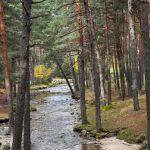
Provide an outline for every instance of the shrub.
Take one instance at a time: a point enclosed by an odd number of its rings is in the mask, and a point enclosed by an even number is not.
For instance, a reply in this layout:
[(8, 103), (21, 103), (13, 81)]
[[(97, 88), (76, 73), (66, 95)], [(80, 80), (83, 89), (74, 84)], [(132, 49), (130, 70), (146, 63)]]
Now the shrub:
[(43, 65), (38, 65), (34, 67), (34, 75), (36, 84), (39, 84), (51, 82), (51, 78), (52, 70), (49, 68), (47, 68)]

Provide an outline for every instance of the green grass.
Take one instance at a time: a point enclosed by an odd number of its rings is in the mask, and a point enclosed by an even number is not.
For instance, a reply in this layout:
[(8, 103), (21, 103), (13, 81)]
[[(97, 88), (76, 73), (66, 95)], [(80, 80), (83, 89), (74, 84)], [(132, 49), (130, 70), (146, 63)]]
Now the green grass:
[(118, 135), (117, 136), (118, 139), (123, 140), (124, 140), (129, 143), (136, 143), (137, 139), (137, 138), (134, 133), (131, 129), (125, 129), (121, 131), (120, 131)]

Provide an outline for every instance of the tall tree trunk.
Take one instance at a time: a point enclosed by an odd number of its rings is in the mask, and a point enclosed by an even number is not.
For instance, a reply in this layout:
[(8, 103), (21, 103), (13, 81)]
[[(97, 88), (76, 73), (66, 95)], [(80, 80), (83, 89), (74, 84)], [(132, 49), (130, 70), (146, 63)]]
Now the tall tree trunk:
[(108, 12), (107, 7), (107, 0), (104, 0), (104, 14), (105, 28), (105, 40), (106, 44), (107, 58), (107, 83), (108, 81), (107, 87), (107, 91), (108, 95), (107, 93), (108, 97), (107, 95), (108, 101), (107, 100), (108, 104), (109, 105), (110, 105), (112, 100), (111, 99), (111, 73), (110, 75), (111, 60), (110, 49), (109, 44), (108, 29), (108, 23), (107, 16), (108, 18), (107, 14), (107, 10)]
[(5, 29), (4, 18), (3, 1), (1, 0), (0, 3), (0, 33), (1, 37), (2, 49), (2, 55), (3, 65), (3, 69), (5, 81), (5, 86), (7, 99), (9, 107), (9, 129), (10, 133), (12, 132), (13, 128), (13, 123), (14, 119), (13, 114), (13, 107), (12, 90), (11, 83), (10, 66), (8, 56), (7, 41)]
[(96, 54), (96, 48), (95, 43), (96, 45), (95, 41), (96, 42), (95, 36), (94, 27), (92, 16), (89, 8), (88, 0), (83, 0), (84, 4), (85, 15), (87, 24), (87, 28), (89, 41), (89, 45), (91, 58), (91, 62), (92, 72), (94, 87), (95, 100), (96, 116), (96, 128), (98, 132), (102, 127), (101, 120), (100, 103), (100, 88), (99, 84), (100, 82), (98, 68), (97, 70), (98, 66), (98, 62)]
[(132, 67), (132, 84), (133, 94), (133, 98), (134, 110), (137, 111), (141, 108), (139, 108), (138, 91), (138, 87), (137, 74), (138, 70), (137, 65), (138, 64), (137, 61), (137, 54), (136, 41), (134, 28), (133, 13), (132, 15), (133, 9), (132, 10), (133, 6), (133, 0), (128, 0), (128, 19), (129, 25), (130, 41), (130, 52)]
[(86, 108), (85, 95), (85, 73), (84, 68), (85, 64), (84, 59), (84, 48), (83, 33), (82, 25), (81, 10), (80, 0), (76, 0), (76, 8), (77, 18), (77, 22), (79, 30), (79, 44), (80, 48), (79, 51), (80, 49), (79, 54), (79, 74), (80, 90), (80, 102), (81, 116), (82, 124), (87, 124), (88, 121), (87, 120)]
[(143, 42), (144, 58), (145, 73), (145, 77), (146, 87), (145, 86), (146, 91), (146, 95), (147, 109), (147, 140), (148, 150), (150, 150), (150, 44), (149, 31), (148, 14), (148, 5), (147, 0), (140, 0), (140, 4), (141, 18), (141, 34)]
[(22, 133), (23, 125), (24, 108), (25, 102), (25, 97), (27, 89), (28, 84), (27, 84), (29, 73), (28, 68), (29, 70), (29, 48), (30, 30), (30, 26), (31, 8), (31, 0), (24, 0), (22, 1), (23, 13), (23, 27), (22, 44), (22, 48), (20, 58), (20, 81), (18, 95), (16, 107), (15, 123), (14, 130), (14, 135), (13, 139), (12, 150), (21, 150)]

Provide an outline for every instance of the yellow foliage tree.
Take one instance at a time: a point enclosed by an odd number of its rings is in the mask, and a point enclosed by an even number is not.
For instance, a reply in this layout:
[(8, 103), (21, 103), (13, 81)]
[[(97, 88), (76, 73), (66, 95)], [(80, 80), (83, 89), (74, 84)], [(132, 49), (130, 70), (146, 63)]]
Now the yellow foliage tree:
[(47, 68), (43, 65), (38, 65), (34, 67), (34, 77), (37, 79), (46, 79), (51, 75), (52, 71), (50, 68)]

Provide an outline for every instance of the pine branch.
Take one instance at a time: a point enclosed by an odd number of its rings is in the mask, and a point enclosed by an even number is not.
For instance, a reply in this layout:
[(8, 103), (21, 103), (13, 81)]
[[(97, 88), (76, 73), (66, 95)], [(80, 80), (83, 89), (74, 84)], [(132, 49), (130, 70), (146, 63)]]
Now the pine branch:
[(36, 19), (41, 17), (50, 16), (53, 14), (57, 13), (58, 11), (64, 7), (75, 4), (76, 2), (77, 1), (73, 0), (73, 2), (64, 4), (55, 9), (54, 9), (47, 13), (36, 16), (31, 17), (31, 19)]

